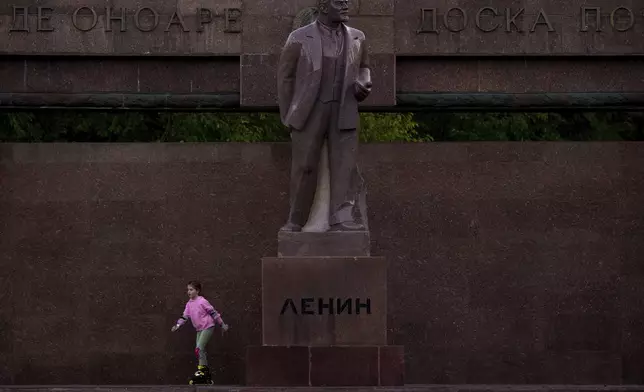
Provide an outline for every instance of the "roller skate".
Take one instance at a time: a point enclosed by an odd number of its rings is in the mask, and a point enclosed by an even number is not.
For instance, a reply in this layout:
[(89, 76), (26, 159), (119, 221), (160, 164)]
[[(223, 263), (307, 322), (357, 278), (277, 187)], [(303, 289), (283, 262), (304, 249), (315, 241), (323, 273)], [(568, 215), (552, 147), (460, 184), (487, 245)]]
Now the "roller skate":
[(197, 370), (191, 378), (188, 385), (210, 385), (214, 384), (213, 380), (212, 380), (210, 371), (207, 366), (199, 365)]

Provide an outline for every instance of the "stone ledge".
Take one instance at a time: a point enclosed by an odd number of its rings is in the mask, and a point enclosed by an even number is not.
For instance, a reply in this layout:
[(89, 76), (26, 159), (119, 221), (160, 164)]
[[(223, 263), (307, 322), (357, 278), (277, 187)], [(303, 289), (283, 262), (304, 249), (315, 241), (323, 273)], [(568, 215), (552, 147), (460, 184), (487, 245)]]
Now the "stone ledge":
[(207, 109), (229, 109), (239, 107), (239, 93), (193, 94), (149, 94), (103, 93), (0, 93), (0, 108), (4, 109), (21, 108), (31, 108), (38, 109), (53, 108), (81, 109), (85, 108), (114, 110), (123, 109), (188, 109), (192, 110)]
[[(568, 110), (598, 110), (637, 111), (644, 108), (644, 93), (546, 93), (460, 93), (440, 92), (436, 93), (410, 92), (397, 92), (395, 106), (383, 106), (365, 105), (360, 108), (364, 112), (429, 111), (481, 111), (504, 110), (531, 111)], [(259, 105), (240, 107), (240, 93), (199, 94), (75, 93), (0, 93), (0, 110), (29, 109), (72, 109), (76, 110), (91, 109), (116, 110), (138, 109), (155, 110), (266, 111), (277, 112), (276, 104), (269, 100)]]
[(278, 232), (278, 257), (302, 257), (319, 256), (340, 257), (363, 256), (370, 256), (370, 236), (369, 232), (363, 231), (358, 232), (325, 232), (321, 233), (305, 232)]
[(541, 111), (566, 109), (571, 110), (633, 110), (644, 107), (644, 93), (550, 93), (546, 92), (540, 93), (451, 93), (447, 92), (431, 93), (416, 92), (404, 93), (398, 92), (397, 97), (397, 110), (428, 110), (432, 111), (487, 110), (504, 110)]

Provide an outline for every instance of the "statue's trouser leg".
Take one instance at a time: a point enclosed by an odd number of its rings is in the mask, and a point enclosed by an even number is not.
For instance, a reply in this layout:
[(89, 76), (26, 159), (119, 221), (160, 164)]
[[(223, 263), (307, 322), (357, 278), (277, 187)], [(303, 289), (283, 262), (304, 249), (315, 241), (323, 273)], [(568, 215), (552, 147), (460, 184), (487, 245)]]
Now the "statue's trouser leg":
[(303, 232), (325, 232), (329, 230), (330, 184), (330, 179), (328, 142), (326, 137), (323, 141), (317, 173), (317, 182), (315, 195), (306, 225), (302, 229)]
[(195, 350), (199, 361), (199, 365), (204, 366), (208, 366), (207, 357), (207, 352), (206, 347), (213, 334), (214, 327), (213, 327), (197, 332), (196, 341), (196, 348)]
[(291, 130), (292, 148), (292, 160), (290, 194), (290, 205), (289, 222), (302, 226), (306, 224), (316, 191), (320, 153), (328, 127), (330, 112), (330, 105), (317, 102), (310, 114), (306, 124), (302, 130)]
[(329, 224), (332, 225), (341, 223), (354, 221), (353, 210), (356, 202), (353, 190), (353, 182), (355, 174), (357, 158), (359, 138), (357, 129), (351, 129), (341, 130), (337, 128), (338, 121), (339, 105), (334, 103), (334, 107), (332, 118), (333, 127), (329, 131), (329, 157), (331, 198), (330, 203), (330, 215)]

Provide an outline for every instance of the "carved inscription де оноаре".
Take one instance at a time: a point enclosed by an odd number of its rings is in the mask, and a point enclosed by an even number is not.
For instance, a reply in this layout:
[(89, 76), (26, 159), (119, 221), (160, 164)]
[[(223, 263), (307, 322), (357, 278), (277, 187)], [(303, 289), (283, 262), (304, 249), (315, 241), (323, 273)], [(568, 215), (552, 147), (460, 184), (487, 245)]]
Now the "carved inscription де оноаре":
[[(434, 8), (421, 8), (420, 13), (420, 26), (416, 33), (439, 33), (439, 23), (450, 32), (456, 33), (465, 30), (473, 18), (475, 28), (484, 33), (494, 32), (502, 29), (506, 32), (524, 32), (517, 22), (518, 18), (525, 17), (525, 8), (514, 10), (510, 8), (500, 9), (490, 6), (479, 8), (475, 14), (469, 14), (463, 8), (453, 7), (444, 12), (439, 20), (440, 9)], [(619, 6), (611, 10), (609, 17), (611, 27), (618, 32), (625, 32), (633, 29), (635, 22), (635, 13), (630, 7)], [(601, 20), (602, 11), (601, 7), (584, 6), (580, 8), (580, 32), (589, 32), (594, 18), (594, 24), (591, 29), (598, 32), (604, 31)], [(545, 9), (540, 9), (529, 24), (528, 32), (535, 32), (540, 25), (547, 29), (550, 33), (556, 31)]]
[[(111, 7), (97, 9), (105, 13), (100, 16), (96, 8), (87, 6), (77, 7), (71, 15), (58, 15), (52, 7), (41, 7), (13, 6), (13, 17), (10, 32), (32, 32), (34, 27), (36, 32), (53, 32), (54, 28), (51, 22), (52, 17), (70, 17), (70, 23), (78, 30), (82, 32), (92, 31), (96, 27), (101, 16), (105, 18), (104, 28), (107, 33), (116, 30), (125, 33), (131, 25), (141, 32), (154, 32), (161, 24), (167, 33), (173, 28), (183, 32), (195, 31), (200, 32), (205, 31), (205, 26), (214, 22), (216, 18), (222, 18), (225, 24), (223, 31), (227, 33), (240, 33), (241, 8), (226, 8), (220, 13), (207, 8), (198, 8), (192, 23), (188, 22), (178, 9), (170, 16), (162, 17), (159, 12), (152, 7), (142, 7), (136, 10), (121, 8), (116, 10)], [(36, 8), (36, 26), (29, 26), (29, 10)], [(112, 28), (116, 25), (116, 29)]]

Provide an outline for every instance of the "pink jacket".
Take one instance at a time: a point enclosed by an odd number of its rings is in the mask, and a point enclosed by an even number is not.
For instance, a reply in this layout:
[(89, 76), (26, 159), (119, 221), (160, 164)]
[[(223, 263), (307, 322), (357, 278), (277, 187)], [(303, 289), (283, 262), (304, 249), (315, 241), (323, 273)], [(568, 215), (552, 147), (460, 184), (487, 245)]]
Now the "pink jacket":
[(178, 325), (183, 325), (187, 320), (189, 318), (197, 332), (207, 329), (214, 326), (215, 322), (223, 326), (223, 321), (220, 315), (206, 299), (202, 296), (198, 296), (194, 299), (190, 299), (186, 304), (182, 317), (177, 322)]

